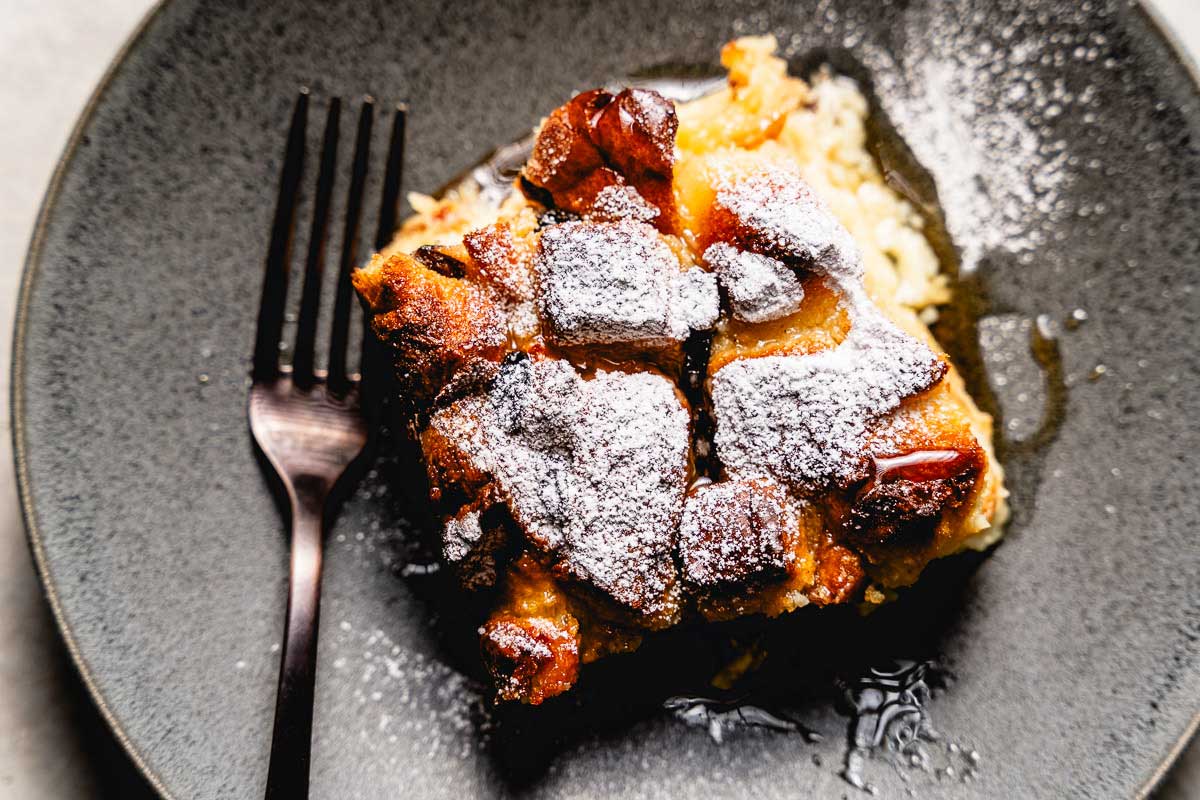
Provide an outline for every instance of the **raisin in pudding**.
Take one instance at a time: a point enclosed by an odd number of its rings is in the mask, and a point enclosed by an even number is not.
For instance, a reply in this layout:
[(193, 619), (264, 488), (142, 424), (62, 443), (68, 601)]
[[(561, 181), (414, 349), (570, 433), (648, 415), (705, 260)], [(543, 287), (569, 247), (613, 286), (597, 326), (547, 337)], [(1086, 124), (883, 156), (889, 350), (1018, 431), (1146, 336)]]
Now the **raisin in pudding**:
[(549, 113), (513, 191), (501, 202), (486, 198), (469, 181), (438, 200), (419, 196), (395, 243), (354, 277), (374, 330), (394, 359), (397, 399), (424, 456), (444, 559), (462, 587), (491, 610), (480, 630), (482, 654), (501, 698), (537, 704), (572, 687), (584, 663), (637, 648), (644, 637), (671, 626), (846, 603), (879, 604), (916, 579), (931, 560), (996, 541), (1005, 512), (1001, 470), (991, 452), (991, 419), (977, 408), (926, 326), (949, 293), (915, 210), (885, 184), (863, 141), (866, 104), (851, 81), (825, 76), (809, 84), (789, 76), (770, 39), (740, 39), (721, 53), (730, 78), (722, 90), (680, 105), (645, 89), (585, 92)]

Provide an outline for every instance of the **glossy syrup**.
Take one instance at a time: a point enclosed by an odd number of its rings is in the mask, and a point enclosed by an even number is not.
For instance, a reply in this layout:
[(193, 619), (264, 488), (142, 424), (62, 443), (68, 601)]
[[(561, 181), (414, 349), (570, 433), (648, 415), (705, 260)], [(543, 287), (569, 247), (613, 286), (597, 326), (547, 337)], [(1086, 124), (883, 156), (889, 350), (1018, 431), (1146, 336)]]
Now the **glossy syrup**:
[(715, 743), (721, 744), (729, 734), (742, 729), (756, 728), (783, 733), (798, 733), (810, 742), (821, 741), (821, 736), (781, 711), (771, 711), (743, 700), (722, 700), (700, 696), (672, 696), (663, 701), (663, 708), (673, 713), (676, 718), (687, 725), (704, 728)]
[(873, 473), (870, 480), (871, 484), (877, 484), (903, 480), (918, 482), (933, 481), (950, 477), (959, 474), (971, 458), (972, 454), (952, 449), (936, 449), (934, 450), (918, 450), (895, 456), (885, 457), (872, 457)]
[(931, 662), (899, 661), (886, 666), (873, 668), (845, 687), (845, 700), (851, 712), (848, 746), (840, 774), (852, 786), (875, 795), (878, 789), (866, 778), (865, 768), (868, 761), (873, 759), (885, 762), (897, 771), (903, 781), (909, 784), (914, 771), (933, 775), (938, 779), (954, 779), (970, 782), (976, 779), (981, 758), (978, 752), (950, 741), (933, 727), (928, 708), (934, 692), (930, 684), (946, 686), (946, 676)]
[(465, 178), (472, 180), (479, 188), (481, 196), (490, 202), (499, 203), (510, 194), (524, 164), (531, 154), (535, 136), (531, 133), (525, 137), (497, 149), (491, 153), (477, 166), (469, 170), (467, 174), (451, 182), (450, 186), (456, 186)]

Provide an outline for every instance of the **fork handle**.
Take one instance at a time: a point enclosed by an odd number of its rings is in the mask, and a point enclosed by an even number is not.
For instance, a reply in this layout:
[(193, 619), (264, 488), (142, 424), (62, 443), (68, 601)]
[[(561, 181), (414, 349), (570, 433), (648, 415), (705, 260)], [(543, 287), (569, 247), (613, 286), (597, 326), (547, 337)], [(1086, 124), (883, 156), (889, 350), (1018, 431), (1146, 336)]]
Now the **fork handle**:
[(323, 512), (328, 492), (319, 482), (298, 480), (291, 494), (291, 548), (289, 590), (271, 749), (265, 800), (302, 800), (308, 796), (323, 542)]

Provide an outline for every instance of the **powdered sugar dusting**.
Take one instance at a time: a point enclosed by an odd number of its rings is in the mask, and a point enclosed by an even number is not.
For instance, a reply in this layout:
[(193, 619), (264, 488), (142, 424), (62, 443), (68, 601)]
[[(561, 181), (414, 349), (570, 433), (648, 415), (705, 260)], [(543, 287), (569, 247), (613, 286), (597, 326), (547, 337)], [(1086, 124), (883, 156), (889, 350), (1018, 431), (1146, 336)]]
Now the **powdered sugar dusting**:
[[(529, 633), (526, 628), (511, 622), (500, 621), (489, 626), (480, 627), (478, 633), (486, 636), (499, 650), (507, 652), (521, 652), (537, 662), (553, 658), (554, 652), (546, 642)], [(523, 625), (528, 626), (536, 631), (544, 631), (549, 638), (560, 634), (550, 620), (535, 617), (523, 620)], [(518, 675), (512, 674), (505, 677), (514, 691), (519, 691), (521, 684)]]
[(660, 210), (643, 198), (633, 186), (613, 184), (605, 187), (598, 192), (592, 202), (586, 217), (589, 221), (611, 222), (625, 219), (649, 223), (660, 215)]
[[(1064, 169), (1068, 156), (1063, 142), (1044, 142), (1023, 115), (995, 108), (983, 109), (955, 62), (931, 59), (921, 62), (918, 83), (923, 87), (919, 96), (908, 98), (923, 105), (922, 113), (905, 118), (904, 123), (913, 130), (905, 135), (924, 164), (952, 165), (957, 175), (937, 183), (943, 207), (954, 210), (946, 216), (949, 230), (961, 247), (963, 268), (972, 271), (989, 249), (1017, 253), (1031, 251), (1045, 241), (1046, 230), (1031, 226), (1030, 208), (1050, 216), (1057, 216), (1056, 204), (1066, 176)], [(1005, 152), (1006, 158), (995, 158), (996, 152)]]
[[(823, 32), (840, 37), (842, 46), (853, 49), (871, 73), (877, 95), (902, 138), (935, 179), (949, 232), (960, 249), (963, 270), (974, 271), (989, 252), (1010, 253), (1029, 264), (1060, 223), (1083, 210), (1070, 207), (1067, 189), (1083, 171), (1103, 171), (1101, 162), (1081, 164), (1058, 127), (1071, 108), (1096, 108), (1098, 98), (1097, 83), (1074, 80), (1061, 68), (1074, 62), (1086, 64), (1097, 73), (1114, 65), (1114, 43), (1103, 31), (1103, 18), (1112, 14), (1116, 4), (1093, 3), (1063, 4), (1052, 14), (1016, 4), (990, 15), (968, 4), (915, 4), (906, 10), (886, 45), (871, 38), (870, 5), (846, 9), (839, 15), (824, 1)], [(787, 31), (782, 38), (787, 56), (812, 48), (813, 38)], [(1094, 111), (1085, 110), (1081, 119), (1094, 118)], [(1105, 213), (1093, 207), (1087, 213)]]
[(405, 758), (405, 752), (397, 747), (420, 744), (431, 758), (469, 758), (486, 746), (486, 735), (490, 726), (486, 716), (486, 699), (479, 687), (453, 668), (426, 654), (394, 640), (383, 629), (360, 629), (342, 620), (329, 643), (336, 655), (329, 666), (340, 678), (352, 680), (356, 719), (361, 723), (356, 745), (372, 755), (390, 761)]
[(675, 297), (673, 308), (673, 316), (680, 325), (690, 330), (704, 330), (713, 327), (719, 316), (720, 311), (716, 280), (714, 276), (700, 269), (688, 269), (671, 278), (672, 292)]
[(733, 361), (718, 371), (712, 379), (712, 400), (717, 429), (713, 440), (729, 478), (769, 476), (801, 494), (820, 489), (831, 483), (844, 484), (860, 477), (865, 465), (864, 449), (868, 427), (872, 419), (897, 407), (904, 398), (929, 387), (944, 375), (945, 367), (926, 346), (894, 326), (871, 301), (862, 286), (863, 264), (850, 236), (798, 178), (782, 171), (731, 183), (718, 192), (718, 200), (735, 218), (738, 242), (777, 257), (799, 259), (815, 274), (822, 275), (839, 294), (852, 324), (846, 339), (831, 350), (803, 356), (774, 356)]
[(670, 556), (682, 507), (689, 445), (689, 417), (671, 382), (657, 374), (598, 371), (592, 380), (584, 380), (564, 360), (520, 360), (506, 362), (487, 390), (460, 400), (435, 414), (430, 424), (479, 469), (492, 477), (513, 516), (532, 543), (556, 558), (570, 575), (605, 592), (621, 604), (649, 616), (670, 613), (674, 606), (674, 567)]
[(793, 270), (778, 260), (755, 253), (740, 251), (726, 243), (718, 243), (708, 247), (703, 256), (706, 266), (716, 274), (727, 295), (733, 316), (738, 320), (754, 323), (770, 321), (793, 313), (799, 309), (804, 297), (803, 286)]
[(897, 407), (904, 398), (934, 385), (946, 368), (925, 345), (897, 329), (873, 307), (860, 288), (849, 285), (847, 306), (851, 309), (852, 328), (846, 339), (833, 349), (805, 356), (772, 356), (734, 361), (717, 372), (712, 381), (712, 398), (717, 427), (714, 439), (719, 456), (730, 478), (770, 476), (801, 493), (819, 489), (832, 482), (845, 483), (860, 477), (865, 467), (864, 447), (870, 420)]
[(447, 521), (443, 537), (443, 556), (449, 563), (456, 563), (464, 560), (483, 537), (483, 533), (480, 523), (480, 516), (478, 510), (473, 510)]
[(685, 339), (692, 328), (706, 328), (715, 323), (719, 311), (715, 279), (697, 270), (684, 271), (674, 252), (652, 227), (640, 222), (626, 221), (614, 223), (567, 222), (545, 229), (540, 239), (535, 264), (542, 315), (554, 340), (564, 344), (597, 344), (631, 342), (661, 347)]
[(679, 549), (684, 578), (697, 587), (713, 587), (723, 583), (739, 584), (751, 578), (782, 573), (794, 559), (794, 554), (785, 547), (785, 534), (796, 529), (797, 521), (784, 491), (777, 484), (767, 481), (727, 481), (700, 487), (688, 495), (680, 528)]
[(806, 184), (793, 172), (777, 167), (737, 180), (720, 179), (715, 197), (716, 215), (729, 215), (736, 243), (742, 248), (775, 258), (799, 261), (801, 266), (818, 268), (821, 272), (847, 280), (860, 280), (864, 270), (858, 249), (849, 233), (825, 207)]

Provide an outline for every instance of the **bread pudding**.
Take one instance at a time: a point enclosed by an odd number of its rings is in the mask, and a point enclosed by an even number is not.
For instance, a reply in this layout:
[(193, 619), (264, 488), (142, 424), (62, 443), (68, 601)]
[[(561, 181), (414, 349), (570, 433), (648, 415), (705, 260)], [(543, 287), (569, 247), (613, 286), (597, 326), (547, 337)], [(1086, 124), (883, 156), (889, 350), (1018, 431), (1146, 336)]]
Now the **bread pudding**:
[(1001, 470), (991, 450), (991, 418), (977, 408), (925, 324), (950, 295), (916, 211), (885, 184), (864, 143), (865, 102), (851, 81), (822, 74), (811, 85), (788, 74), (769, 37), (733, 41), (721, 51), (729, 82), (720, 90), (680, 105), (649, 89), (593, 90), (577, 95), (543, 119), (522, 172), (505, 199), (486, 198), (469, 181), (438, 199), (420, 196), (393, 244), (353, 277), (372, 326), (394, 363), (396, 399), (423, 456), (444, 559), (461, 587), (491, 609), (479, 632), (483, 657), (501, 698), (537, 704), (572, 687), (583, 663), (636, 649), (643, 638), (668, 627), (845, 603), (878, 605), (917, 579), (930, 560), (995, 542), (1006, 512)]

